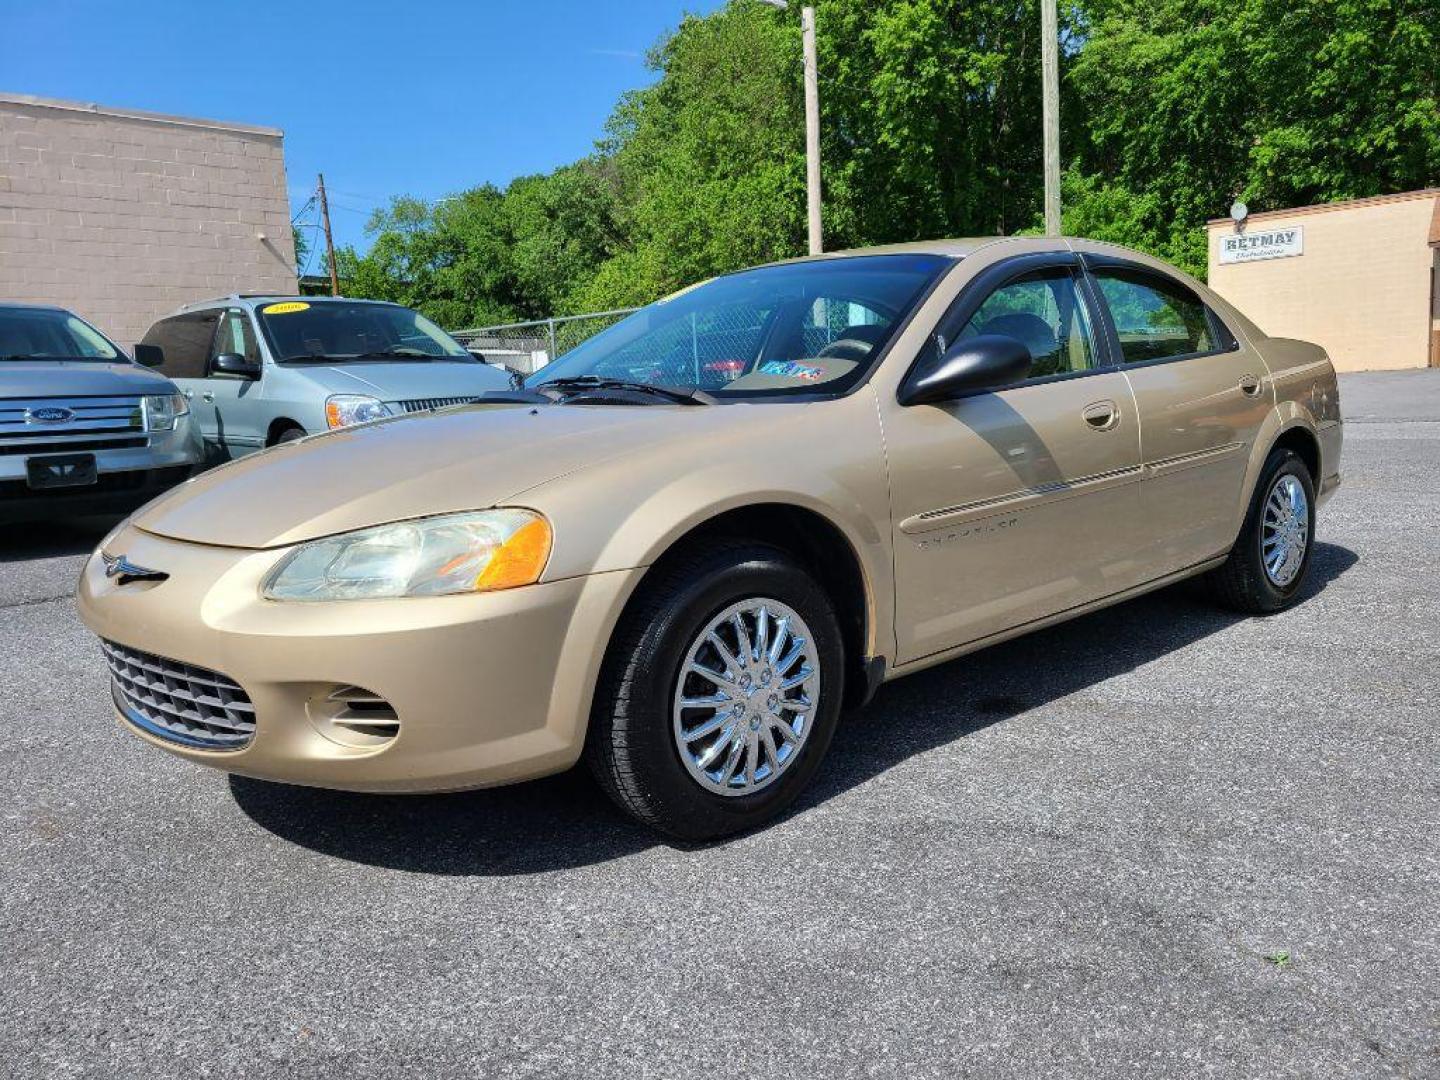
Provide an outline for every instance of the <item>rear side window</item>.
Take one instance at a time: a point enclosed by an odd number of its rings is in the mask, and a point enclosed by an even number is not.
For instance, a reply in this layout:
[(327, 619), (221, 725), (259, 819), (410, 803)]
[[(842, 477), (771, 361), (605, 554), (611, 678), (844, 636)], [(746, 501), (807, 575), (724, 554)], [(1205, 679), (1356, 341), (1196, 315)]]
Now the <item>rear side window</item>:
[(159, 371), (168, 377), (197, 379), (205, 376), (209, 348), (219, 313), (213, 310), (182, 315), (163, 320), (153, 326), (144, 337), (142, 344), (159, 346), (163, 351), (164, 359)]
[(1108, 308), (1118, 336), (1123, 361), (1127, 364), (1167, 359), (1220, 350), (1207, 308), (1193, 292), (1181, 284), (1144, 271), (1112, 267), (1099, 267), (1093, 274)]

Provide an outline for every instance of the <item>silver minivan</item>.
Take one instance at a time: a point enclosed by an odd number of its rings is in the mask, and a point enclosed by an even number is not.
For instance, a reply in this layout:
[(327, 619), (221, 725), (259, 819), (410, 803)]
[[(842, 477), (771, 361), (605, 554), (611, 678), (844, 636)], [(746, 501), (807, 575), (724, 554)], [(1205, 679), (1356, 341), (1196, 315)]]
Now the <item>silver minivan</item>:
[(209, 461), (220, 462), (270, 446), (334, 428), (467, 402), (486, 392), (510, 387), (508, 373), (480, 361), (425, 316), (397, 304), (343, 298), (236, 295), (188, 305), (152, 326), (136, 349), (136, 358), (171, 378), (188, 400), (205, 439)]
[(202, 457), (202, 442), (185, 398), (170, 381), (136, 364), (94, 326), (62, 307), (0, 302), (0, 524), (85, 514), (127, 512), (190, 476)]

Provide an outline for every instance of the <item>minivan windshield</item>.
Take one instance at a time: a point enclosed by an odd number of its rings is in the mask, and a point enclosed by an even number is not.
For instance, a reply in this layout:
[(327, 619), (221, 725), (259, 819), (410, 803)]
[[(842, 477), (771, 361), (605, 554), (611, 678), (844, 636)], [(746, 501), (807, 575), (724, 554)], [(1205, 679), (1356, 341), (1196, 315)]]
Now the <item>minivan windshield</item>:
[(465, 348), (420, 313), (392, 304), (329, 301), (278, 301), (259, 306), (255, 312), (274, 356), (279, 362), (330, 361), (477, 361)]
[(738, 397), (842, 393), (862, 380), (934, 280), (952, 261), (945, 257), (920, 254), (894, 254), (821, 259), (759, 268), (717, 278), (647, 306), (568, 352), (530, 377), (525, 385), (536, 388), (555, 381), (586, 379), (700, 390), (719, 397)]
[(75, 315), (59, 309), (12, 307), (0, 307), (0, 361), (49, 360), (112, 362), (124, 359), (119, 350), (96, 329)]

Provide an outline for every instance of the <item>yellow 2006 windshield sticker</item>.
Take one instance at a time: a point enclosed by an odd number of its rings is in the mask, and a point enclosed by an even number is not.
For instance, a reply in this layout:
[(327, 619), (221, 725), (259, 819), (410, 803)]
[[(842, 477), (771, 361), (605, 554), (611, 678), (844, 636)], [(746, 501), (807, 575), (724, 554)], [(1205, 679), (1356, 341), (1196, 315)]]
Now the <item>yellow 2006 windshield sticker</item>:
[(310, 305), (304, 302), (282, 302), (268, 305), (261, 310), (261, 314), (274, 315), (292, 313), (308, 310)]

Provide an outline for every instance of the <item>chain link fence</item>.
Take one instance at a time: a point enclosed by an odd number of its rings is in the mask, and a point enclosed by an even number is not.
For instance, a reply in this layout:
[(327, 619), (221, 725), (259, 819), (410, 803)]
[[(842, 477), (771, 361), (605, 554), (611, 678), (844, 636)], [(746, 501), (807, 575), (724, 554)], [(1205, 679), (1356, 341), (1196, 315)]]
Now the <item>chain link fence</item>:
[(452, 331), (452, 336), (473, 353), (481, 355), (487, 362), (527, 373), (537, 370), (596, 334), (612, 326), (638, 309), (630, 308), (526, 322), (505, 324)]

